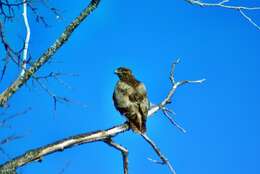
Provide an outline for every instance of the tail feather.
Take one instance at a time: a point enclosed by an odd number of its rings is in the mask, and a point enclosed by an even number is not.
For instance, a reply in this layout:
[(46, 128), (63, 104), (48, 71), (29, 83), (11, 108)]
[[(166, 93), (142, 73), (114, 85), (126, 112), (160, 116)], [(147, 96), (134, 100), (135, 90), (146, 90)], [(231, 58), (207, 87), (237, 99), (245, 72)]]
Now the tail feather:
[(136, 116), (129, 119), (130, 127), (134, 132), (139, 133), (145, 133), (146, 131), (146, 119), (143, 119), (141, 116), (141, 118), (136, 115), (134, 115)]

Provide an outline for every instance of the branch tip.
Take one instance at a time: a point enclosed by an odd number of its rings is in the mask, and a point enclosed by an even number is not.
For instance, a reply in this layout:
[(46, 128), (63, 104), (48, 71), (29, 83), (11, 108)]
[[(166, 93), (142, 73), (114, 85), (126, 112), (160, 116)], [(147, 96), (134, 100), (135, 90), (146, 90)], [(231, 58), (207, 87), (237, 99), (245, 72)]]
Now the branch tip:
[(229, 2), (229, 0), (224, 0), (214, 3), (201, 2), (203, 1), (201, 0), (185, 0), (189, 3), (193, 5), (197, 5), (201, 7), (218, 7), (226, 9), (234, 10), (239, 11), (243, 18), (244, 18), (251, 24), (256, 28), (259, 30), (260, 30), (260, 26), (250, 17), (243, 12), (242, 10), (248, 11), (259, 10), (260, 10), (260, 7), (255, 6), (255, 7), (240, 6), (236, 5), (231, 5), (225, 4)]

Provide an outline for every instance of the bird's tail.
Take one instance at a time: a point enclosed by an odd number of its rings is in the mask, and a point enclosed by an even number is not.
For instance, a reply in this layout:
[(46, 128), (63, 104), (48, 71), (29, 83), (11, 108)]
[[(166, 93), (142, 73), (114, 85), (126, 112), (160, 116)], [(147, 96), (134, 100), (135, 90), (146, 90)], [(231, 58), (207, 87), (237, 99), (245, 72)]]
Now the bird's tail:
[(146, 132), (146, 118), (140, 116), (139, 118), (138, 115), (135, 115), (135, 116), (129, 119), (130, 127), (133, 131), (137, 133), (142, 134)]

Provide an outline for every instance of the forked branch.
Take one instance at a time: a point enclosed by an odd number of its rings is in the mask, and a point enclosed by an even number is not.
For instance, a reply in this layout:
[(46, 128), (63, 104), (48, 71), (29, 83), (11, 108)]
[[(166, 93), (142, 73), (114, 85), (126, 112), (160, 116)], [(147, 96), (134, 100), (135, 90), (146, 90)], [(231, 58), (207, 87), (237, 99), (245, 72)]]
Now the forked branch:
[(253, 7), (242, 6), (230, 5), (226, 4), (231, 1), (229, 0), (222, 0), (216, 3), (210, 3), (204, 2), (200, 0), (185, 0), (188, 2), (194, 5), (197, 5), (201, 7), (218, 7), (233, 10), (237, 10), (242, 16), (243, 17), (251, 24), (259, 30), (260, 30), (260, 26), (249, 16), (244, 12), (246, 11), (260, 11), (260, 7), (257, 6)]
[(176, 172), (169, 160), (162, 154), (160, 150), (157, 146), (147, 135), (148, 134), (144, 134), (140, 135), (147, 141), (145, 142), (148, 142), (156, 153), (161, 160), (162, 161), (158, 161), (152, 160), (152, 161), (158, 164), (167, 165), (169, 169), (172, 174), (176, 174)]

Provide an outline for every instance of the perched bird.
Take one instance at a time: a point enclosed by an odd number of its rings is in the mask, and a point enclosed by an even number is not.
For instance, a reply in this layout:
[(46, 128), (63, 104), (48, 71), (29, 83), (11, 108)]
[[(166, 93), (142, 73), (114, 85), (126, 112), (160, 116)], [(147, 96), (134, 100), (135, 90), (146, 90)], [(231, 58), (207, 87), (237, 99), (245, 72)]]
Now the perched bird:
[(119, 80), (116, 85), (114, 90), (113, 97), (114, 104), (116, 108), (120, 113), (126, 117), (129, 122), (130, 126), (130, 127), (133, 131), (141, 134), (146, 132), (146, 122), (149, 106), (149, 102), (147, 96), (146, 88), (145, 88), (144, 84), (137, 80), (135, 78), (130, 69), (124, 67), (120, 67), (116, 69), (115, 73), (119, 78)]

